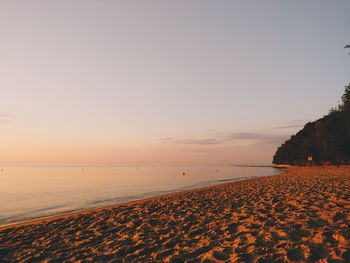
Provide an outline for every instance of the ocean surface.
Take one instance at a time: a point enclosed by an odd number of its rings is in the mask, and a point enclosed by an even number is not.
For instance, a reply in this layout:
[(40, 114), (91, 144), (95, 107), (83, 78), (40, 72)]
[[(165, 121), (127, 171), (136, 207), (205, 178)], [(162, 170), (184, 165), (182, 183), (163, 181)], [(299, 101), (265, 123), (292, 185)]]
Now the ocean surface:
[(23, 221), (92, 208), (102, 207), (180, 191), (208, 186), (255, 177), (267, 176), (280, 173), (282, 171), (272, 167), (202, 166), (56, 166), (48, 165), (46, 166), (0, 166), (0, 225)]

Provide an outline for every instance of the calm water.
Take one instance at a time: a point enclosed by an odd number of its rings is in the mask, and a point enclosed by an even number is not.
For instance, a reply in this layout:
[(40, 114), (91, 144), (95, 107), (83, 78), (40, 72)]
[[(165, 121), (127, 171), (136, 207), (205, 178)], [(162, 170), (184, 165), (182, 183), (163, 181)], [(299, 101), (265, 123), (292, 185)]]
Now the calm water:
[(20, 167), (9, 166), (0, 168), (0, 225), (5, 224), (90, 208), (101, 207), (159, 195), (174, 192), (218, 184), (226, 182), (254, 177), (266, 176), (280, 173), (280, 170), (270, 167), (201, 166), (158, 166), (154, 167), (148, 166), (58, 166)]

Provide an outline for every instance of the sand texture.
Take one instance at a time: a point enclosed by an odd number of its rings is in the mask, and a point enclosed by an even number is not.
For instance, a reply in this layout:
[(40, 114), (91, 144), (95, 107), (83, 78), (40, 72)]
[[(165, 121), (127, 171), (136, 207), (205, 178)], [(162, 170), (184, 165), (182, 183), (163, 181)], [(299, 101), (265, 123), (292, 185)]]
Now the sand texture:
[(178, 193), (123, 205), (38, 221), (0, 229), (0, 261), (7, 262), (230, 262), (350, 262), (350, 167), (332, 167), (320, 168), (311, 167), (307, 168), (290, 168), (288, 173), (269, 177), (253, 179)]

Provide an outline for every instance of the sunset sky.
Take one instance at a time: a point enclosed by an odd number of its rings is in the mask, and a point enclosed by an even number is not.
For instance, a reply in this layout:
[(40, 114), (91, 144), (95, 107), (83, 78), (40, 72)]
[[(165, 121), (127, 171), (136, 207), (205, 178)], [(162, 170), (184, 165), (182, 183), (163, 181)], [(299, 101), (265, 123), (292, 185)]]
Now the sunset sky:
[(276, 148), (306, 123), (327, 114), (330, 108), (337, 105), (346, 85), (350, 79), (350, 57), (343, 47), (350, 42), (350, 1), (151, 1), (0, 1), (0, 163), (101, 164), (270, 164)]

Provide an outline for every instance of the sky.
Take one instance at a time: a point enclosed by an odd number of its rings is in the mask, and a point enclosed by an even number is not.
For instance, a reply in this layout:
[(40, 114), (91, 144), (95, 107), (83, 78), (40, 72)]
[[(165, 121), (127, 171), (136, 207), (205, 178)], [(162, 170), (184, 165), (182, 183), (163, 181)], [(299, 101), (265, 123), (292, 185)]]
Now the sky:
[(344, 46), (350, 42), (350, 1), (300, 1), (183, 1), (112, 1), (0, 1), (0, 163), (7, 164), (207, 164), (271, 164), (272, 157), (278, 146), (306, 124), (327, 114), (330, 108), (337, 105), (346, 85), (350, 80), (350, 56)]

